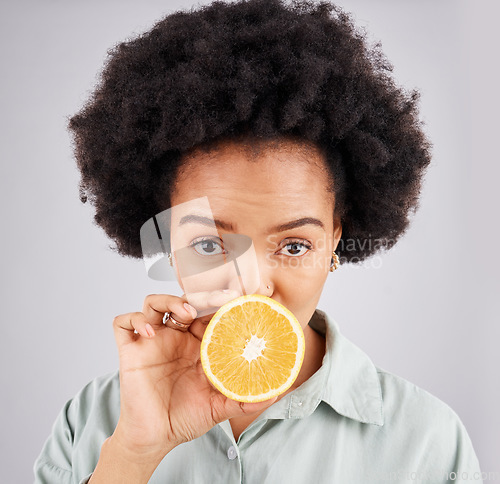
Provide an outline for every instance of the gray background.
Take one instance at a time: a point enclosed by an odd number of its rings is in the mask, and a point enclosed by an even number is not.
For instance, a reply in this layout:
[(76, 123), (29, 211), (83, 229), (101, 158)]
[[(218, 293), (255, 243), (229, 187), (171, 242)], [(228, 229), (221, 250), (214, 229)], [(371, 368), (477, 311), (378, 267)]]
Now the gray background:
[[(12, 1), (3, 1), (0, 8), (1, 96), (0, 165), (2, 238), (2, 293), (0, 452), (2, 483), (32, 482), (32, 466), (62, 405), (93, 377), (115, 370), (118, 363), (111, 323), (115, 315), (141, 309), (144, 296), (150, 293), (180, 293), (174, 283), (160, 283), (147, 279), (142, 261), (123, 258), (109, 250), (110, 242), (92, 220), (93, 208), (78, 201), (78, 174), (72, 156), (65, 118), (79, 108), (94, 86), (108, 47), (148, 28), (159, 18), (173, 10), (194, 5), (189, 1)], [(320, 305), (338, 321), (344, 333), (371, 356), (376, 365), (414, 382), (449, 404), (462, 419), (473, 441), (483, 471), (498, 473), (500, 417), (496, 409), (499, 400), (498, 257), (498, 116), (498, 99), (493, 99), (498, 84), (496, 22), (500, 12), (494, 1), (346, 0), (341, 3), (370, 34), (371, 40), (381, 40), (386, 54), (394, 64), (396, 80), (408, 88), (421, 88), (421, 114), (434, 147), (434, 162), (427, 175), (420, 208), (409, 231), (393, 250), (371, 260), (363, 267), (343, 267), (328, 279)]]

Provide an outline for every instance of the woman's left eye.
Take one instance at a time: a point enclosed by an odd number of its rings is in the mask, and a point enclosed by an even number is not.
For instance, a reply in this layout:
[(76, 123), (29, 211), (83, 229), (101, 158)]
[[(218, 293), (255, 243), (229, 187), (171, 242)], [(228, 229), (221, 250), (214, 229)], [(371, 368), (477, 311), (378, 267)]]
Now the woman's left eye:
[(206, 255), (210, 256), (217, 255), (224, 253), (224, 250), (220, 243), (219, 243), (213, 239), (204, 239), (190, 244), (198, 254), (202, 255)]
[[(281, 249), (279, 253), (283, 253), (286, 255), (295, 256), (293, 257), (301, 256), (313, 248), (310, 245), (304, 242), (295, 241), (288, 243)], [(286, 249), (287, 252), (282, 252)]]

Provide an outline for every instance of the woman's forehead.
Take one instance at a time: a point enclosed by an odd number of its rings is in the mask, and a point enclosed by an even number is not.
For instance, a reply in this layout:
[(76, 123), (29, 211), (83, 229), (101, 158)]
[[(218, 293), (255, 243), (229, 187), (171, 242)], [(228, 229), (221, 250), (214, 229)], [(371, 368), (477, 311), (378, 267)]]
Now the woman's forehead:
[(252, 154), (243, 146), (234, 143), (223, 145), (209, 152), (199, 151), (187, 157), (178, 173), (170, 201), (172, 205), (208, 195), (217, 205), (224, 205), (228, 202), (259, 206), (264, 204), (268, 207), (284, 203), (301, 205), (323, 203), (329, 192), (330, 183), (329, 174), (325, 159), (319, 150), (305, 150), (296, 144), (288, 143), (278, 148), (274, 146), (261, 148)]
[[(302, 181), (296, 185), (289, 184), (269, 177), (260, 184), (254, 184), (255, 178), (247, 177), (247, 184), (234, 183), (230, 180), (218, 180), (215, 184), (197, 183), (186, 184), (180, 183), (177, 194), (172, 200), (173, 213), (176, 219), (201, 222), (201, 217), (219, 221), (218, 225), (221, 230), (239, 232), (242, 227), (256, 226), (263, 230), (302, 218), (319, 219), (326, 228), (332, 218), (334, 209), (333, 194), (327, 192), (326, 186), (320, 189), (317, 184), (305, 185)], [(207, 206), (187, 211), (189, 204), (184, 203), (202, 196), (207, 200)], [(174, 210), (178, 206), (183, 206), (185, 210)]]

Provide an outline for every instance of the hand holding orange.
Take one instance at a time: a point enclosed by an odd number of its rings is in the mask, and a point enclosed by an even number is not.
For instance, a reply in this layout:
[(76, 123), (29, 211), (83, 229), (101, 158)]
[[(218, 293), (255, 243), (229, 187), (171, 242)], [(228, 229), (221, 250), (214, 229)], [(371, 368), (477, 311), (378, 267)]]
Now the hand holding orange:
[(285, 307), (273, 299), (261, 295), (253, 294), (239, 297), (222, 306), (214, 315), (206, 328), (201, 344), (201, 360), (203, 369), (207, 377), (214, 387), (227, 397), (242, 402), (258, 402), (267, 400), (281, 394), (290, 388), (298, 376), (304, 358), (305, 340), (301, 326), (293, 314)]

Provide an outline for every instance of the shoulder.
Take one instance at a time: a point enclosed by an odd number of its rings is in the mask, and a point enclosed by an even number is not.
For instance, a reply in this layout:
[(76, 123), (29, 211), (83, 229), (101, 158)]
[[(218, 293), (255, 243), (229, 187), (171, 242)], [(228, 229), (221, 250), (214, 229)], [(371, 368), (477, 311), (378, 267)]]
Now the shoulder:
[(119, 373), (115, 371), (98, 377), (86, 384), (74, 397), (67, 401), (59, 413), (53, 425), (52, 430), (43, 447), (34, 465), (35, 483), (57, 482), (64, 483), (74, 482), (75, 476), (79, 479), (89, 475), (93, 470), (97, 462), (103, 441), (113, 433), (119, 418), (120, 404)]
[(462, 421), (456, 412), (446, 403), (429, 392), (401, 377), (378, 367), (376, 368), (380, 383), (383, 401), (384, 415), (384, 431), (400, 437), (401, 442), (414, 448), (419, 448), (426, 457), (430, 465), (434, 464), (436, 469), (441, 468), (445, 464), (444, 468), (454, 472), (479, 472), (479, 464), (470, 438)]
[(113, 432), (119, 416), (120, 400), (120, 392), (119, 373), (117, 369), (116, 371), (100, 376), (92, 380), (83, 387), (68, 403), (68, 416), (76, 437), (87, 426), (93, 422), (99, 422), (101, 425), (105, 425), (107, 431), (111, 433)]
[(95, 378), (82, 387), (80, 391), (66, 403), (60, 411), (55, 424), (66, 427), (74, 444), (78, 439), (85, 428), (97, 424), (113, 431), (119, 417), (120, 401), (120, 394), (119, 371), (115, 371)]
[(88, 407), (95, 403), (95, 400), (119, 395), (120, 388), (119, 387), (119, 371), (117, 370), (112, 372), (99, 376), (90, 381), (73, 397), (72, 402), (76, 405)]
[(397, 423), (400, 419), (404, 419), (408, 422), (408, 417), (412, 417), (415, 424), (437, 420), (457, 424), (460, 420), (455, 411), (447, 404), (429, 392), (402, 377), (375, 366), (380, 384), (383, 402), (385, 421), (390, 424)]

